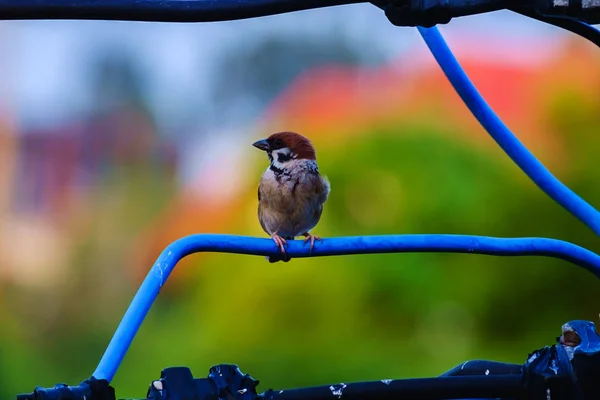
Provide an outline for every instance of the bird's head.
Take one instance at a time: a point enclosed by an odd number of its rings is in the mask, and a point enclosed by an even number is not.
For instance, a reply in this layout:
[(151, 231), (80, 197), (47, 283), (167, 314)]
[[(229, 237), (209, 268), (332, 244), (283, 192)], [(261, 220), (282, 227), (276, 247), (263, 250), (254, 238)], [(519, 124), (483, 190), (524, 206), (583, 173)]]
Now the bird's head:
[(316, 152), (311, 142), (305, 137), (297, 133), (291, 132), (280, 132), (272, 134), (267, 138), (253, 143), (253, 146), (266, 152), (271, 164), (279, 168), (283, 169), (295, 160), (316, 160)]

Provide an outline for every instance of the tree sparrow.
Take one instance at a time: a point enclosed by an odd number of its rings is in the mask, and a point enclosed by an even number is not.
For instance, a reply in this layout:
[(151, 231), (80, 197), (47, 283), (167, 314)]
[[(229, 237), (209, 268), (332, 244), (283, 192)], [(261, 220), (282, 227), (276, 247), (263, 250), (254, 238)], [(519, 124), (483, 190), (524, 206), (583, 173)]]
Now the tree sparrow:
[[(274, 241), (284, 255), (283, 262), (291, 260), (284, 249), (287, 240), (292, 240), (297, 236), (305, 236), (304, 244), (309, 240), (311, 252), (315, 241), (322, 238), (308, 233), (320, 220), (324, 204), (328, 197), (330, 190), (330, 183), (320, 175), (317, 164), (315, 150), (310, 141), (302, 135), (292, 132), (278, 132), (265, 139), (254, 142), (253, 146), (266, 152), (270, 162), (269, 166), (263, 174), (258, 189), (258, 216), (262, 229), (272, 237)], [(270, 263), (282, 260), (269, 257)]]

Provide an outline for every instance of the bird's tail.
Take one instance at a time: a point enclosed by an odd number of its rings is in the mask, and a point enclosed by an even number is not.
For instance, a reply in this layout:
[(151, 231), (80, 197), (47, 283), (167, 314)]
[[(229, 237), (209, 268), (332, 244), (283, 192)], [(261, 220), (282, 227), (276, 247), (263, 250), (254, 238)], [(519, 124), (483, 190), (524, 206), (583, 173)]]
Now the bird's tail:
[[(290, 257), (287, 253), (279, 253), (278, 255), (274, 256), (268, 256), (266, 257), (269, 262), (273, 263), (281, 261), (285, 262), (289, 262), (291, 258)], [(282, 238), (286, 240), (294, 240), (294, 236), (287, 236)]]

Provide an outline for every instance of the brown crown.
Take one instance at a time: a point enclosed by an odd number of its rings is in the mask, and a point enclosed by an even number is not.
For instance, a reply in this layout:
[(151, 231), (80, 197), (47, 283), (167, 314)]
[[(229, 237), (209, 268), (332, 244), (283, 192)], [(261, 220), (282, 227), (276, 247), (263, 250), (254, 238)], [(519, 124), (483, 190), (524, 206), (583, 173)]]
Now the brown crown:
[(285, 132), (281, 132), (275, 133), (268, 137), (267, 141), (272, 149), (275, 150), (279, 148), (287, 147), (296, 155), (298, 159), (303, 159), (316, 160), (316, 153), (314, 148), (309, 139), (297, 133), (287, 131)]

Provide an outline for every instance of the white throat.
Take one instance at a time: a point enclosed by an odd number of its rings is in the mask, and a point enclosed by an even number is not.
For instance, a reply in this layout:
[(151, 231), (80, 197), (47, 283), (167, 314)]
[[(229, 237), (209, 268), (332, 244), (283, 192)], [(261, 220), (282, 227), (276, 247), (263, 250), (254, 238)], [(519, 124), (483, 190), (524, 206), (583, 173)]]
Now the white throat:
[(296, 156), (289, 148), (285, 147), (280, 149), (274, 150), (270, 153), (271, 166), (279, 170), (287, 170), (291, 168), (296, 160)]
[(272, 170), (276, 175), (279, 170), (286, 173), (294, 173), (304, 171), (317, 172), (318, 170), (317, 165), (315, 160), (303, 159), (297, 159), (297, 156), (287, 147), (272, 151), (269, 155), (270, 164), (267, 170)]

